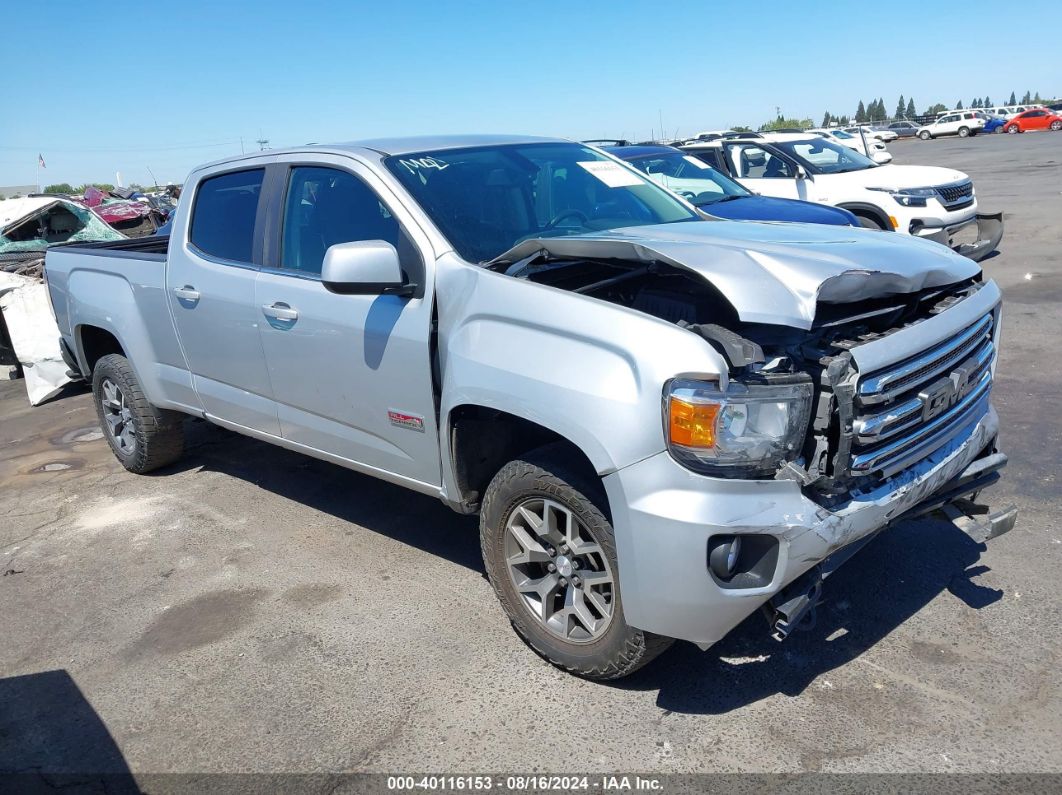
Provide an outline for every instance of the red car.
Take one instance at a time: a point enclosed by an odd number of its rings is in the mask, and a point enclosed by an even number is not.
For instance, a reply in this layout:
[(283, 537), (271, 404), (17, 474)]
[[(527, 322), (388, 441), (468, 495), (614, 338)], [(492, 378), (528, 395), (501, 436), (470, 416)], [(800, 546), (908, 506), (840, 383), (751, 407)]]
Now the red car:
[(1024, 112), (1008, 120), (1003, 128), (1004, 132), (1012, 134), (1032, 130), (1042, 130), (1049, 129), (1057, 131), (1062, 129), (1062, 117), (1053, 111), (1042, 108), (1035, 108)]

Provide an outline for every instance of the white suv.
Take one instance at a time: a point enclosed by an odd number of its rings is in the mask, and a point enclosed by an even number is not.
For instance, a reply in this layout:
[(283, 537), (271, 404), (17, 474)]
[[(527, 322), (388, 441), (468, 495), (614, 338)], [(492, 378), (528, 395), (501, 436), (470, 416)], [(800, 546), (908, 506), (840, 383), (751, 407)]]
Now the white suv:
[(975, 135), (983, 130), (985, 122), (978, 111), (959, 111), (942, 116), (931, 123), (920, 127), (917, 134), (920, 139), (925, 141), (944, 135), (956, 135), (963, 137)]
[(806, 132), (835, 141), (865, 155), (877, 163), (882, 164), (891, 162), (893, 158), (883, 141), (874, 138), (864, 132), (858, 130), (854, 133), (838, 129), (812, 128)]
[(764, 195), (822, 203), (847, 209), (857, 216), (864, 227), (908, 234), (944, 244), (977, 261), (996, 249), (1003, 232), (1002, 214), (979, 215), (972, 180), (964, 173), (946, 168), (908, 165), (880, 165), (856, 151), (831, 140), (810, 134), (763, 133), (756, 136), (685, 145), (680, 148), (727, 174), (752, 191)]

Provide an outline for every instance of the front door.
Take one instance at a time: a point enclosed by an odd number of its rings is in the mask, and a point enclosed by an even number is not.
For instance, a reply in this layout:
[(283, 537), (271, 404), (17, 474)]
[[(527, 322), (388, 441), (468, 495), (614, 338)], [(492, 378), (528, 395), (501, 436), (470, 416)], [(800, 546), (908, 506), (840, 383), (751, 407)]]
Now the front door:
[(797, 178), (796, 170), (789, 161), (753, 142), (728, 142), (724, 146), (729, 167), (733, 176), (748, 189), (766, 196), (807, 200), (807, 180)]
[[(356, 174), (353, 162), (339, 157), (335, 164), (290, 165), (283, 180), (281, 235), (257, 281), (255, 304), (260, 314), (262, 340), (284, 438), (367, 467), (436, 487), (441, 481), (431, 362), (432, 287), (425, 275), (425, 264), (397, 216), (368, 182), (372, 174)], [(422, 288), (413, 298), (387, 295), (342, 295), (329, 292), (319, 279), (325, 251), (333, 244), (363, 240), (385, 240), (399, 250), (408, 277)]]
[(194, 196), (188, 230), (175, 229), (183, 243), (170, 249), (167, 284), (170, 309), (198, 396), (209, 416), (279, 437), (280, 431), (259, 331), (260, 315), (254, 310), (255, 284), (258, 273), (255, 254), (255, 232), (265, 168), (257, 168), (209, 176), (197, 185)]

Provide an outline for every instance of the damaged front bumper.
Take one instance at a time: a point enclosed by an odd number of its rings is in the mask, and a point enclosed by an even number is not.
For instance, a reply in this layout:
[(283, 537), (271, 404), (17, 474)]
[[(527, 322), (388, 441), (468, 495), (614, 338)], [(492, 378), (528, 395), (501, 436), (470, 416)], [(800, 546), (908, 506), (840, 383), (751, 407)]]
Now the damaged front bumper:
[[(1004, 234), (1003, 212), (996, 213), (978, 213), (975, 217), (957, 224), (942, 226), (933, 225), (917, 219), (911, 223), (911, 234), (919, 238), (931, 240), (947, 246), (958, 253), (975, 261), (980, 261), (996, 250)], [(970, 228), (976, 225), (976, 233), (972, 241), (961, 239), (969, 236)]]
[[(625, 617), (630, 625), (665, 636), (688, 640), (706, 648), (722, 638), (748, 615), (767, 603), (801, 596), (801, 587), (785, 589), (806, 574), (811, 582), (818, 567), (832, 571), (872, 537), (892, 523), (934, 510), (989, 486), (1007, 459), (993, 454), (999, 419), (990, 407), (951, 442), (916, 465), (867, 492), (856, 494), (844, 505), (829, 511), (805, 495), (794, 480), (732, 480), (703, 477), (684, 468), (663, 452), (604, 477), (613, 514)], [(765, 563), (757, 563), (761, 577), (722, 583), (709, 572), (707, 551), (709, 538), (722, 535), (757, 536), (758, 544), (746, 543), (744, 547), (761, 550)], [(1013, 527), (1016, 509), (988, 521), (985, 539)]]

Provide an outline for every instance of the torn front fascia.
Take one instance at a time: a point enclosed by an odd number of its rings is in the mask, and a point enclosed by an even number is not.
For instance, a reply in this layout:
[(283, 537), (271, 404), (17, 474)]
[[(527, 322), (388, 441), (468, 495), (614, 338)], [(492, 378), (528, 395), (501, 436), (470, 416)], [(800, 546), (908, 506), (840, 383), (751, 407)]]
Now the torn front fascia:
[(805, 466), (790, 461), (781, 466), (774, 476), (780, 480), (796, 480), (803, 487), (814, 486), (815, 490), (825, 495), (846, 493), (851, 486), (843, 476), (851, 449), (853, 434), (854, 397), (858, 375), (853, 367), (851, 354), (847, 350), (833, 356), (823, 356), (818, 360), (821, 367), (809, 433), (806, 438), (803, 457)]

